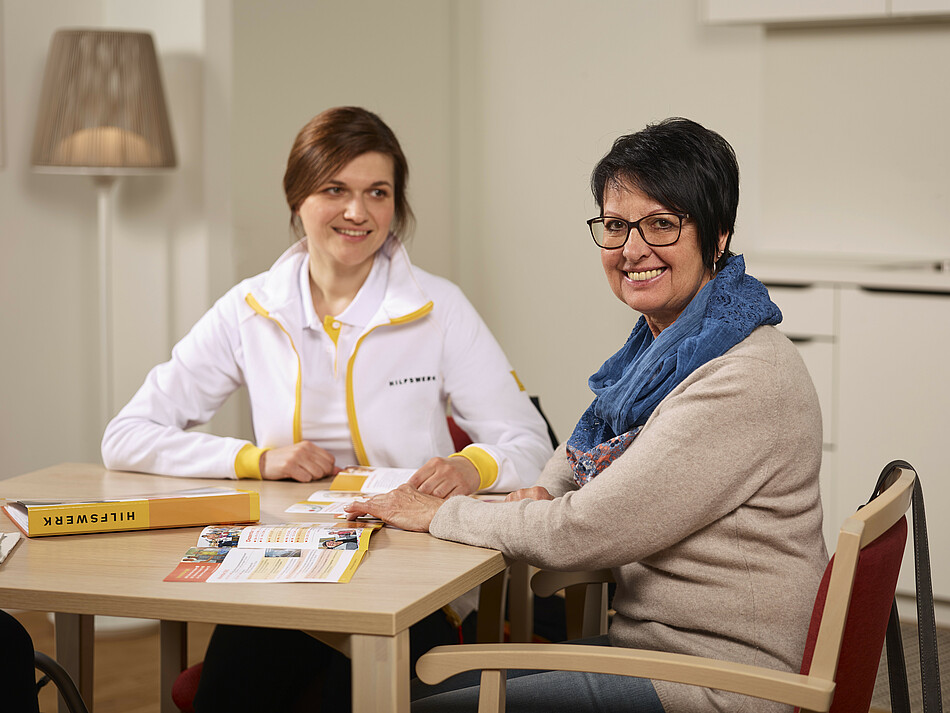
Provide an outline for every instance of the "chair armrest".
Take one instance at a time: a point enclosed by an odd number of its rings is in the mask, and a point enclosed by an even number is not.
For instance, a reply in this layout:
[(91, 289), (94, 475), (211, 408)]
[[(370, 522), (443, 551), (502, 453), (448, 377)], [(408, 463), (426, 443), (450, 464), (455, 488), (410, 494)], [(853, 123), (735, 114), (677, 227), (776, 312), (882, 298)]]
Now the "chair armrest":
[(833, 681), (797, 674), (713, 659), (665, 652), (614, 647), (555, 644), (487, 644), (439, 646), (422, 656), (416, 664), (416, 673), (424, 683), (435, 684), (455, 674), (470, 670), (489, 670), (526, 669), (580, 671), (633, 676), (719, 689), (793, 705), (812, 711), (829, 711), (834, 689)]

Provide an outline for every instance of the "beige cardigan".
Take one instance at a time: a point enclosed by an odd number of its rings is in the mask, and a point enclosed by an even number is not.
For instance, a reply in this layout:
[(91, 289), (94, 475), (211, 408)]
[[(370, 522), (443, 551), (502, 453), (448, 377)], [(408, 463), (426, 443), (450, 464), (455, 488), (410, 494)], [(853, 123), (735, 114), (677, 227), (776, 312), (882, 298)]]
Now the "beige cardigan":
[[(774, 327), (764, 326), (722, 356), (700, 367), (660, 403), (631, 447), (584, 488), (575, 488), (562, 445), (547, 464), (539, 480), (556, 500), (485, 504), (466, 497), (452, 497), (438, 510), (429, 530), (440, 538), (494, 548), (538, 567), (559, 570), (611, 568), (618, 583), (610, 636), (614, 645), (686, 653), (787, 670), (799, 670), (814, 594), (827, 561), (818, 481), (822, 439), (821, 416), (814, 386), (795, 347)], [(781, 711), (786, 707), (724, 692), (658, 681), (654, 684), (667, 713), (711, 711)]]

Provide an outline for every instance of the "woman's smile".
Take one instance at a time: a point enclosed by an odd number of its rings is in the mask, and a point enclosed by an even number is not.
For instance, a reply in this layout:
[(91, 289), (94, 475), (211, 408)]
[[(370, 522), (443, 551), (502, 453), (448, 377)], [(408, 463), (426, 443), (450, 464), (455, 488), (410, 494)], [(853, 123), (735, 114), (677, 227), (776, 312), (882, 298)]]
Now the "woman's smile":
[(627, 271), (626, 274), (627, 279), (634, 282), (645, 282), (653, 279), (664, 273), (668, 269), (665, 267), (658, 268), (644, 271)]
[(357, 239), (361, 239), (367, 237), (373, 231), (364, 229), (360, 230), (337, 227), (333, 229), (338, 233), (346, 238)]

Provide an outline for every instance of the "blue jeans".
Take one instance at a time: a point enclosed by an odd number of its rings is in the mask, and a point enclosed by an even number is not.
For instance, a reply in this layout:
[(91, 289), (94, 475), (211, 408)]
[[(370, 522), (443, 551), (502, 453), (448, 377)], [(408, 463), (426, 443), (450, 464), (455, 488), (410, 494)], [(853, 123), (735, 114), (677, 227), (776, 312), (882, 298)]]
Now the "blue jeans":
[[(510, 670), (507, 674), (506, 697), (506, 710), (512, 713), (544, 712), (549, 713), (612, 713), (624, 711), (632, 713), (665, 713), (650, 679), (602, 674), (556, 671)], [(426, 686), (417, 680), (413, 680), (411, 713), (474, 713), (477, 709), (479, 672), (468, 672), (447, 680), (435, 686)], [(609, 646), (607, 635), (568, 643)]]

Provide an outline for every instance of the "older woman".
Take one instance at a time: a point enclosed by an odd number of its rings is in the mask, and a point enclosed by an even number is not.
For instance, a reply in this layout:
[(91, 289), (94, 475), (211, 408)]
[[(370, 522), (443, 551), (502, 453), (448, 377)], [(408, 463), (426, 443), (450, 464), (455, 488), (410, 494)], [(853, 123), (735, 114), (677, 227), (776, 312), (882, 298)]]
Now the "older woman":
[[(315, 116), (298, 132), (287, 161), (283, 184), (292, 228), (298, 239), (265, 273), (246, 279), (227, 292), (176, 346), (169, 361), (152, 369), (139, 391), (107, 427), (102, 442), (103, 459), (108, 468), (195, 477), (318, 480), (354, 463), (417, 469), (410, 481), (423, 492), (439, 498), (483, 490), (509, 491), (534, 483), (551, 450), (545, 424), (486, 325), (455, 284), (414, 267), (403, 245), (413, 221), (407, 195), (408, 164), (394, 133), (377, 115), (359, 107), (337, 107)], [(195, 704), (198, 711), (291, 711), (297, 704), (311, 711), (316, 688), (328, 706), (347, 707), (349, 689), (348, 660), (302, 632), (219, 626), (212, 635)], [(229, 395), (244, 384), (248, 390), (256, 442), (192, 431), (191, 426), (208, 421)], [(450, 612), (435, 612), (411, 629), (412, 659), (434, 645), (458, 640), (457, 624), (474, 610), (475, 596), (456, 599)], [(234, 677), (233, 659), (240, 651), (279, 651), (282, 655), (258, 657), (249, 675)], [(456, 453), (446, 418), (448, 408), (474, 442)]]
[[(490, 504), (463, 497), (439, 500), (410, 487), (352, 506), (350, 515), (371, 514), (408, 529), (427, 530), (439, 537), (492, 548), (539, 567), (558, 570), (612, 568), (617, 583), (610, 637), (597, 643), (689, 653), (789, 670), (799, 666), (814, 591), (826, 563), (818, 475), (821, 456), (821, 418), (815, 390), (797, 350), (774, 326), (782, 317), (762, 285), (746, 273), (743, 259), (729, 251), (738, 200), (738, 167), (733, 150), (721, 136), (691, 121), (676, 117), (620, 138), (593, 171), (592, 188), (601, 215), (588, 221), (610, 288), (619, 299), (641, 315), (625, 345), (589, 379), (596, 396), (567, 442), (547, 463), (537, 486), (511, 494), (510, 503)], [(562, 672), (521, 672), (508, 683), (508, 711), (626, 710), (643, 712), (773, 710), (770, 705), (718, 691), (644, 679)], [(469, 710), (477, 688), (418, 695), (413, 711)]]

